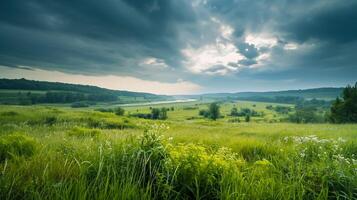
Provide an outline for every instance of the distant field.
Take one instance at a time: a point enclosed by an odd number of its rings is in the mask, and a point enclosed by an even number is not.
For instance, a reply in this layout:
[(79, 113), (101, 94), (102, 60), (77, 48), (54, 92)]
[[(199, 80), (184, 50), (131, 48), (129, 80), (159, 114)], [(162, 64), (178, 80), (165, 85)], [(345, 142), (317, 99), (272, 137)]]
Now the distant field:
[[(198, 116), (199, 110), (208, 108), (208, 102), (194, 102), (125, 107), (125, 116), (118, 116), (113, 113), (94, 111), (94, 109), (116, 107), (109, 104), (99, 104), (93, 107), (72, 109), (68, 105), (8, 106), (0, 106), (0, 199), (15, 199), (19, 198), (32, 199), (328, 199), (341, 198), (352, 199), (357, 197), (357, 157), (357, 124), (336, 125), (332, 124), (296, 124), (279, 122), (287, 116), (266, 108), (270, 105), (275, 106), (279, 105), (293, 108), (293, 105), (242, 101), (221, 103), (222, 118), (214, 121)], [(168, 120), (149, 120), (128, 116), (134, 113), (149, 113), (151, 108), (169, 107)], [(244, 122), (243, 116), (238, 123), (234, 117), (228, 115), (233, 107), (253, 109), (264, 114), (258, 117), (252, 117), (250, 122)]]

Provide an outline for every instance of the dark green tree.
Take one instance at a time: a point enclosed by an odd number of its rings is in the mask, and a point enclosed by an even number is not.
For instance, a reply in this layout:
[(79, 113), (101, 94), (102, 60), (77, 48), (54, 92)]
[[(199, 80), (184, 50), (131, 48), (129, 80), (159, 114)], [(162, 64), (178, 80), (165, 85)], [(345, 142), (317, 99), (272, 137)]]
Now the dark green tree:
[(333, 123), (353, 123), (357, 122), (357, 81), (356, 84), (353, 86), (348, 85), (343, 91), (342, 95), (342, 99), (338, 98), (334, 101), (330, 109), (330, 115), (329, 120)]
[(216, 103), (211, 103), (209, 107), (209, 118), (210, 118), (214, 120), (218, 119), (220, 116), (220, 108), (218, 104)]
[(234, 106), (231, 110), (231, 114), (229, 115), (234, 116), (238, 116), (239, 114), (238, 109), (235, 107)]
[(159, 118), (160, 119), (164, 120), (167, 119), (167, 109), (165, 108), (161, 108)]
[(117, 107), (114, 111), (116, 115), (121, 116), (123, 116), (125, 112), (125, 110), (123, 108), (119, 107)]
[(250, 115), (246, 115), (245, 118), (245, 122), (250, 122)]
[(152, 119), (159, 119), (160, 115), (160, 109), (158, 108), (152, 108), (151, 111), (151, 115)]

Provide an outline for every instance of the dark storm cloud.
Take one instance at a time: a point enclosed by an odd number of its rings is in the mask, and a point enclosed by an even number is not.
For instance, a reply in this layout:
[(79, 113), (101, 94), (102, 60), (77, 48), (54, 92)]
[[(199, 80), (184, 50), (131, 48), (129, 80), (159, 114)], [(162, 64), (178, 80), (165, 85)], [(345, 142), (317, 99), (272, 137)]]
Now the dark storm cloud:
[[(303, 81), (312, 81), (312, 77), (320, 77), (325, 82), (331, 81), (340, 82), (346, 77), (346, 81), (356, 81), (352, 78), (357, 76), (357, 61), (356, 57), (357, 47), (357, 0), (264, 0), (260, 1), (242, 0), (147, 0), (143, 1), (135, 0), (45, 0), (5, 0), (0, 7), (0, 64), (12, 67), (23, 66), (37, 67), (45, 69), (84, 74), (105, 74), (128, 75), (146, 79), (164, 81), (175, 81), (179, 78), (195, 81), (200, 81), (208, 87), (218, 83), (225, 87), (225, 77), (211, 76), (233, 68), (234, 72), (229, 79), (230, 83), (241, 80), (244, 75), (245, 80), (268, 80), (283, 79)], [(191, 74), (184, 63), (186, 58), (181, 51), (188, 47), (196, 49), (215, 43), (220, 34), (220, 25), (228, 25), (234, 30), (229, 42), (233, 44), (243, 58), (226, 66), (221, 63), (213, 64), (209, 68), (202, 70), (202, 74)], [(268, 36), (276, 39), (277, 43), (272, 46), (260, 46), (246, 41), (247, 35)], [(147, 58), (154, 58), (168, 68), (151, 68), (146, 64), (140, 64)], [(269, 58), (262, 61), (264, 55)]]
[(282, 27), (283, 31), (287, 32), (288, 36), (300, 42), (304, 42), (313, 39), (335, 42), (340, 43), (344, 43), (351, 42), (357, 40), (357, 1), (340, 1), (332, 3), (328, 1), (322, 1), (319, 7), (308, 10), (308, 12), (304, 11), (298, 16), (294, 19), (288, 24)]
[(134, 1), (130, 0), (124, 1), (113, 0), (97, 1), (93, 0), (57, 1), (52, 0), (44, 1), (29, 0), (29, 1), (14, 0), (3, 2), (0, 8), (0, 40), (2, 44), (0, 48), (0, 56), (2, 60), (13, 65), (34, 65), (38, 67), (61, 69), (74, 72), (119, 73), (134, 72), (138, 61), (146, 57), (155, 57), (163, 60), (172, 66), (176, 66), (180, 56), (179, 48), (182, 43), (179, 38), (180, 29), (187, 24), (195, 23), (196, 17), (189, 2), (181, 1), (152, 0), (144, 1)]

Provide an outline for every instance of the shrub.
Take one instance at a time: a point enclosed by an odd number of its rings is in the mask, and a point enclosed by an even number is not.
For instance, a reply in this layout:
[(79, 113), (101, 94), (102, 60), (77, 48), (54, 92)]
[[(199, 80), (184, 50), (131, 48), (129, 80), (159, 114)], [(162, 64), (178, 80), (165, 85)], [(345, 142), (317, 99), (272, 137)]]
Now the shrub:
[(35, 151), (36, 147), (36, 143), (34, 139), (30, 137), (17, 133), (1, 137), (0, 139), (0, 162), (3, 162), (4, 160), (12, 158), (14, 156), (20, 156), (29, 157), (33, 155)]
[(167, 109), (165, 108), (160, 108), (162, 109), (157, 108), (153, 108), (151, 111), (151, 118), (154, 119), (159, 119), (163, 120), (167, 119)]
[(125, 110), (123, 108), (119, 107), (118, 107), (114, 109), (115, 114), (119, 116), (123, 116), (125, 112)]
[(209, 118), (215, 120), (219, 118), (220, 116), (220, 108), (218, 104), (219, 103), (211, 103), (209, 107), (209, 114), (210, 112)]
[(246, 115), (245, 118), (245, 122), (250, 122), (250, 115)]
[(151, 113), (136, 113), (129, 115), (131, 116), (141, 118), (147, 119), (151, 119), (158, 120), (156, 119), (163, 120), (167, 119), (167, 108), (160, 108), (162, 109), (156, 108), (151, 108)]
[(220, 185), (224, 172), (235, 172), (239, 171), (239, 168), (245, 164), (244, 160), (240, 158), (228, 148), (220, 148), (214, 151), (208, 149), (203, 146), (192, 144), (180, 144), (176, 146), (169, 146), (169, 158), (166, 164), (167, 169), (174, 175), (172, 185), (172, 189), (180, 193), (181, 198), (186, 199), (196, 199), (200, 197), (199, 195), (204, 195), (206, 199), (218, 199), (220, 191)]
[(199, 113), (200, 116), (204, 116), (205, 118), (209, 118), (213, 120), (215, 120), (219, 118), (220, 116), (220, 105), (219, 107), (218, 103), (211, 103), (208, 110), (200, 110)]
[(207, 110), (200, 110), (199, 113), (200, 116), (207, 117), (209, 116), (209, 111)]
[(243, 108), (239, 110), (241, 111), (236, 110), (238, 109), (234, 107), (234, 108), (231, 109), (231, 114), (229, 115), (234, 116), (248, 116), (246, 115), (255, 116), (260, 116), (264, 114), (262, 113), (258, 113), (257, 111), (247, 108)]

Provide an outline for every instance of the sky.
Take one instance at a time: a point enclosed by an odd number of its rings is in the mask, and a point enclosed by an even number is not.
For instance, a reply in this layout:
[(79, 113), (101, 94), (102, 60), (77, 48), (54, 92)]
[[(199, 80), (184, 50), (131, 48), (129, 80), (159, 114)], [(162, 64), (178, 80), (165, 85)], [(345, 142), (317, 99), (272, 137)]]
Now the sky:
[(45, 0), (3, 0), (0, 7), (0, 78), (25, 78), (29, 79), (94, 85), (111, 89), (136, 91), (160, 94), (192, 94), (221, 92), (264, 91), (326, 87), (338, 87), (357, 82), (357, 0), (175, 0)]

